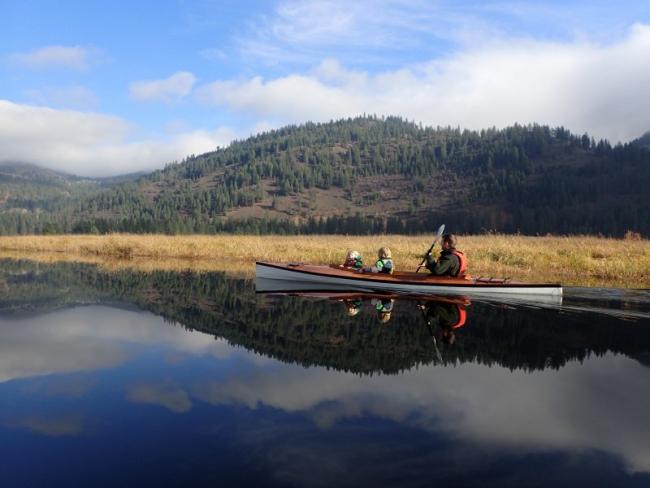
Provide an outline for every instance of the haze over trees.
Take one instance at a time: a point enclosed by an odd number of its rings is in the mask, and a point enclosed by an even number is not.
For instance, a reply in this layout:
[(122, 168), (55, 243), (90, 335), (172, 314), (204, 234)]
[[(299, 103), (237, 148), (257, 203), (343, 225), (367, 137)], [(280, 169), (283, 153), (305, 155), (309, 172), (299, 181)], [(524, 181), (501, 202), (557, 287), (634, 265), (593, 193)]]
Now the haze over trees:
[(185, 233), (243, 232), (264, 233), (326, 233), (429, 232), (441, 222), (452, 222), (456, 232), (573, 233), (620, 235), (630, 230), (650, 235), (650, 153), (643, 140), (613, 146), (605, 140), (596, 141), (587, 134), (577, 135), (561, 127), (530, 125), (478, 131), (424, 127), (397, 117), (366, 116), (327, 123), (290, 126), (232, 143), (229, 147), (186, 159), (144, 176), (99, 181), (41, 172), (30, 176), (11, 168), (0, 171), (0, 230), (1, 234), (140, 232)]

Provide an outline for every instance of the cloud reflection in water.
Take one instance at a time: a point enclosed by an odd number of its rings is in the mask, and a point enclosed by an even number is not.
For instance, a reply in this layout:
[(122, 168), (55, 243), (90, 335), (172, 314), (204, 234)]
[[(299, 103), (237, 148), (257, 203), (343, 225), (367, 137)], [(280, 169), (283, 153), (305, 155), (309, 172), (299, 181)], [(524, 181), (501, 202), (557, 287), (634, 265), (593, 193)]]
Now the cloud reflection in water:
[(65, 373), (118, 367), (134, 355), (132, 345), (149, 346), (162, 346), (184, 354), (210, 354), (217, 358), (227, 358), (233, 349), (227, 342), (202, 333), (189, 331), (167, 324), (163, 319), (152, 314), (101, 306), (90, 306), (62, 310), (34, 317), (18, 319), (0, 319), (0, 383), (14, 379), (59, 373)]
[[(552, 450), (601, 450), (621, 456), (631, 472), (650, 472), (650, 425), (647, 421), (647, 413), (650, 409), (650, 370), (624, 356), (609, 354), (602, 357), (592, 357), (581, 363), (573, 361), (559, 371), (548, 370), (529, 373), (498, 367), (486, 367), (474, 364), (464, 364), (453, 367), (427, 367), (393, 376), (364, 377), (317, 368), (304, 369), (278, 364), (272, 371), (257, 370), (221, 383), (213, 381), (195, 385), (192, 391), (195, 396), (213, 404), (243, 404), (252, 409), (262, 404), (291, 412), (305, 412), (323, 429), (343, 420), (370, 415), (433, 431), (444, 432), (456, 440), (498, 446), (504, 449), (537, 451)], [(632, 393), (636, 401), (628, 401)]]
[[(466, 363), (448, 367), (425, 366), (396, 375), (361, 376), (317, 367), (305, 368), (262, 357), (231, 346), (223, 339), (173, 326), (153, 314), (106, 307), (92, 306), (63, 310), (27, 319), (0, 320), (0, 382), (49, 374), (79, 372), (118, 367), (141, 352), (158, 348), (162, 358), (181, 355), (191, 358), (209, 358), (208, 362), (192, 362), (193, 376), (185, 380), (174, 377), (178, 362), (162, 361), (166, 380), (136, 377), (124, 390), (126, 399), (135, 403), (161, 406), (173, 413), (186, 413), (199, 403), (257, 409), (262, 405), (308, 418), (324, 433), (351, 419), (379, 418), (398, 423), (414, 432), (436, 433), (457, 444), (492, 452), (497, 448), (509, 453), (557, 451), (570, 452), (601, 451), (620, 456), (631, 472), (650, 472), (650, 424), (646, 421), (650, 407), (650, 369), (623, 355), (592, 356), (582, 362), (572, 361), (561, 368), (530, 372)], [(42, 422), (38, 415), (3, 423), (48, 435), (70, 435), (81, 431), (81, 422)], [(287, 435), (284, 424), (269, 424), (264, 433), (275, 441)], [(229, 366), (227, 376), (215, 378), (208, 363)], [(244, 426), (240, 434), (242, 439), (254, 434), (253, 426)], [(316, 453), (323, 448), (311, 443)]]

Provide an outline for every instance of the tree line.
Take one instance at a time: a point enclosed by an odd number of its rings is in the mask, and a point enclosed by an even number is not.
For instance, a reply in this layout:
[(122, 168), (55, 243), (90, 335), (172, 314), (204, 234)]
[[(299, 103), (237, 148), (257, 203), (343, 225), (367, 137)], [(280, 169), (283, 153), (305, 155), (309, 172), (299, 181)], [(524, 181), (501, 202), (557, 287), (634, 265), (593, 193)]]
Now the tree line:
[[(263, 133), (207, 154), (192, 156), (138, 179), (95, 188), (64, 198), (10, 197), (0, 214), (0, 234), (137, 232), (188, 233), (244, 232), (261, 233), (374, 233), (378, 231), (414, 233), (427, 232), (439, 221), (454, 221), (454, 227), (462, 232), (500, 231), (533, 234), (547, 232), (621, 234), (628, 229), (650, 235), (650, 151), (635, 143), (611, 145), (607, 141), (574, 134), (562, 127), (553, 128), (535, 124), (472, 131), (448, 127), (426, 127), (395, 117), (382, 118), (367, 116), (320, 124), (308, 123)], [(298, 196), (315, 189), (326, 190), (343, 189), (344, 199), (354, 207), (352, 214), (290, 215), (280, 218), (230, 219), (228, 211), (286, 197)], [(373, 194), (360, 194), (363, 180), (397, 175), (414, 184), (408, 197), (418, 204), (393, 214), (367, 214), (361, 202), (373, 198)], [(427, 204), (424, 196), (434, 184), (446, 187), (456, 197), (441, 205)]]

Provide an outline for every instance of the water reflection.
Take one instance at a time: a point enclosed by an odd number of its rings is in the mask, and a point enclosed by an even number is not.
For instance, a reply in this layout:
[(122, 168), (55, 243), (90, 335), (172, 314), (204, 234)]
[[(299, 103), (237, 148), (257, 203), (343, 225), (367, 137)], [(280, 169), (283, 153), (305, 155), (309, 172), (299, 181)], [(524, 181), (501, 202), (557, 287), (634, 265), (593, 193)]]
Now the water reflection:
[(173, 327), (161, 327), (161, 319), (153, 314), (94, 305), (81, 308), (71, 308), (35, 316), (8, 319), (4, 317), (0, 318), (1, 337), (0, 346), (0, 381), (59, 373), (84, 371), (116, 367), (131, 359), (135, 353), (129, 344), (153, 347), (172, 347), (176, 352), (192, 354), (210, 354), (218, 358), (227, 356), (231, 349), (225, 340), (217, 340), (209, 335), (185, 333), (182, 329)]
[[(5, 319), (24, 320), (23, 333), (6, 341), (22, 341), (36, 348), (41, 343), (43, 349), (64, 348), (87, 339), (71, 319), (65, 315), (71, 307), (93, 305), (119, 307), (122, 313), (113, 327), (101, 323), (105, 313), (87, 309), (81, 319), (102, 332), (95, 356), (91, 345), (79, 349), (88, 351), (89, 361), (119, 361), (101, 342), (115, 334), (133, 338), (139, 334), (144, 341), (165, 342), (186, 348), (212, 348), (218, 357), (220, 345), (209, 337), (196, 335), (184, 339), (178, 329), (160, 330), (156, 316), (190, 330), (202, 331), (220, 339), (222, 344), (238, 345), (265, 356), (307, 366), (318, 365), (359, 373), (394, 373), (425, 364), (469, 362), (529, 370), (560, 367), (568, 361), (611, 351), (643, 360), (650, 338), (650, 333), (643, 315), (650, 302), (641, 300), (641, 292), (634, 292), (635, 301), (627, 302), (619, 295), (614, 302), (607, 296), (605, 302), (611, 311), (620, 311), (626, 320), (617, 320), (596, 312), (604, 306), (581, 297), (565, 299), (566, 308), (556, 309), (517, 307), (500, 303), (472, 302), (462, 297), (419, 297), (408, 299), (392, 295), (306, 292), (255, 295), (253, 281), (228, 279), (223, 273), (182, 273), (163, 271), (150, 273), (122, 271), (109, 273), (93, 266), (70, 263), (48, 266), (27, 262), (5, 261), (0, 268), (0, 282), (5, 283), (6, 291), (0, 297), (0, 312)], [(38, 317), (55, 310), (63, 314), (61, 321), (69, 324), (55, 334), (70, 334), (70, 340), (60, 341), (47, 335), (54, 333)], [(67, 352), (63, 349), (56, 356), (66, 361)], [(128, 314), (142, 310), (150, 311), (151, 315)], [(17, 348), (7, 345), (7, 357)], [(432, 337), (436, 339), (442, 350), (437, 351)]]
[[(646, 306), (638, 291), (628, 303), (621, 295), (606, 304), (638, 312), (634, 321), (594, 312), (605, 305), (592, 297), (578, 297), (564, 309), (530, 308), (445, 297), (405, 299), (392, 295), (328, 293), (258, 295), (251, 280), (230, 280), (223, 273), (128, 272), (107, 273), (95, 267), (70, 263), (50, 266), (10, 261), (0, 264), (0, 444), (6, 454), (0, 465), (11, 484), (45, 484), (45, 479), (77, 484), (84, 478), (161, 483), (169, 479), (215, 484), (340, 485), (379, 484), (429, 485), (435, 482), (496, 485), (537, 482), (542, 472), (549, 482), (644, 484), (650, 480), (650, 424), (645, 420), (650, 407), (650, 323), (642, 317)], [(41, 453), (26, 471), (16, 467), (35, 451)], [(120, 466), (128, 466), (116, 479), (108, 476)], [(75, 461), (88, 457), (102, 460), (87, 464)], [(53, 464), (62, 468), (50, 479)]]
[[(399, 376), (362, 377), (338, 374), (322, 369), (301, 369), (279, 366), (270, 376), (259, 370), (224, 382), (209, 382), (196, 386), (194, 392), (202, 399), (214, 404), (242, 404), (251, 409), (265, 404), (290, 412), (304, 411), (322, 428), (328, 428), (344, 420), (371, 415), (414, 427), (444, 433), (451, 438), (472, 443), (488, 443), (494, 448), (515, 451), (520, 448), (536, 451), (555, 449), (599, 449), (620, 454), (632, 471), (650, 471), (650, 427), (646, 419), (650, 401), (650, 371), (632, 360), (619, 356), (607, 355), (601, 358), (591, 358), (581, 363), (572, 361), (560, 372), (514, 373), (503, 367), (486, 368), (469, 364), (452, 368), (415, 370)], [(620, 403), (634, 391), (634, 404)]]

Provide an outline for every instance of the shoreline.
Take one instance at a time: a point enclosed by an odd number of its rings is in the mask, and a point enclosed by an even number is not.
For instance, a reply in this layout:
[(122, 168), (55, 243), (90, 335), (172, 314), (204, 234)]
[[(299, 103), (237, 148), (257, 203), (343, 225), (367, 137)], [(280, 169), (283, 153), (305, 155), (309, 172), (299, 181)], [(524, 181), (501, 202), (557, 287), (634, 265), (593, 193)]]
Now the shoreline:
[[(382, 235), (378, 236), (311, 235), (304, 236), (252, 235), (159, 235), (109, 234), (95, 235), (16, 236), (0, 237), (0, 258), (29, 259), (42, 262), (75, 261), (94, 263), (107, 268), (130, 268), (152, 271), (157, 269), (207, 271), (233, 271), (239, 275), (254, 277), (254, 261), (300, 261), (325, 264), (342, 262), (348, 249), (355, 249), (361, 252), (366, 263), (374, 262), (376, 250), (383, 245), (391, 248), (397, 269), (415, 269), (433, 236)], [(586, 236), (529, 236), (496, 234), (492, 235), (458, 236), (459, 246), (469, 257), (469, 272), (474, 276), (506, 277), (523, 281), (559, 282), (566, 286), (595, 286), (625, 288), (650, 288), (650, 240), (627, 240)], [(437, 246), (434, 253), (441, 249)]]

